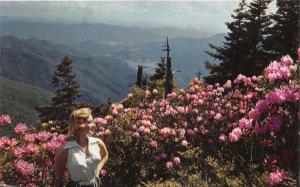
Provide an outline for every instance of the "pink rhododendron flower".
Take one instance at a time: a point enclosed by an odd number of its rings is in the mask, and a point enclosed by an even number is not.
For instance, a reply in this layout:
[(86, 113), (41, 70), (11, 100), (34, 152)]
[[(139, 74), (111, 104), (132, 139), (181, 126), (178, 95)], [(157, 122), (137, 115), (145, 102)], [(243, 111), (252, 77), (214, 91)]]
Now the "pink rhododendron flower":
[(141, 135), (137, 132), (135, 132), (131, 135), (135, 138), (139, 138), (140, 136)]
[(5, 147), (3, 146), (9, 146), (11, 143), (10, 139), (8, 137), (4, 136), (3, 136), (1, 137), (0, 138), (0, 149), (3, 148)]
[(173, 168), (173, 163), (170, 161), (168, 161), (165, 165), (166, 168), (169, 169)]
[(141, 120), (141, 124), (147, 127), (147, 126), (151, 126), (152, 125), (150, 121), (148, 120)]
[(108, 173), (107, 170), (103, 169), (100, 171), (100, 175), (103, 177), (107, 176)]
[(201, 122), (203, 118), (200, 116), (199, 115), (196, 119), (197, 122)]
[(112, 114), (116, 116), (117, 114), (118, 116), (118, 110), (114, 109), (112, 110)]
[(290, 66), (293, 65), (293, 59), (288, 55), (284, 56), (281, 58), (281, 64), (286, 66)]
[(12, 151), (13, 155), (18, 158), (19, 158), (26, 152), (26, 148), (25, 147), (21, 147), (17, 146), (18, 147), (14, 147), (14, 149)]
[(298, 57), (300, 60), (300, 46), (297, 51)]
[(23, 133), (26, 132), (27, 128), (26, 124), (22, 123), (19, 123), (14, 129), (14, 133), (17, 134)]
[(181, 106), (180, 106), (176, 107), (176, 108), (178, 112), (183, 114), (186, 113), (185, 107)]
[(286, 172), (282, 169), (278, 170), (277, 170), (269, 174), (268, 179), (268, 183), (272, 186), (278, 185), (283, 183), (285, 181), (286, 177)]
[(182, 146), (186, 147), (188, 144), (189, 143), (185, 140), (184, 139), (181, 143)]
[(179, 157), (174, 157), (173, 160), (174, 165), (176, 165), (176, 166), (180, 165), (181, 161)]
[(152, 92), (153, 94), (157, 94), (158, 92), (158, 90), (157, 89), (153, 89)]
[(227, 88), (231, 88), (232, 84), (231, 85), (231, 80), (227, 80), (227, 81), (223, 86), (223, 87), (229, 89)]
[(192, 94), (190, 98), (193, 100), (197, 100), (198, 98), (199, 97), (195, 94), (193, 94), (193, 96)]
[(138, 129), (139, 132), (143, 132), (145, 128), (144, 126), (140, 126)]
[(268, 80), (272, 82), (273, 82), (277, 80), (282, 80), (286, 79), (290, 77), (293, 63), (293, 60), (288, 55), (281, 58), (281, 62), (273, 61), (269, 66), (264, 69), (264, 73)]
[(25, 134), (24, 136), (24, 140), (29, 143), (33, 143), (35, 140), (35, 134)]
[(195, 136), (197, 134), (193, 131), (195, 130), (189, 129), (187, 131), (187, 135), (191, 136)]
[(229, 135), (229, 141), (231, 142), (235, 142), (239, 140), (242, 133), (241, 129), (238, 127), (234, 129), (233, 130)]
[(168, 138), (171, 134), (171, 129), (167, 127), (164, 127), (164, 128), (160, 130), (160, 134), (163, 135), (164, 138)]
[(15, 170), (20, 174), (24, 176), (32, 174), (34, 172), (34, 168), (33, 164), (29, 164), (28, 162), (21, 159), (22, 160), (18, 160), (14, 165)]
[(251, 129), (252, 127), (252, 119), (249, 120), (245, 118), (243, 118), (239, 120), (239, 127), (242, 129)]
[(11, 124), (12, 122), (11, 117), (7, 114), (2, 114), (0, 117), (0, 127), (7, 124)]
[(156, 149), (158, 146), (157, 142), (154, 140), (150, 140), (149, 144), (151, 148)]
[(40, 132), (36, 134), (35, 133), (35, 138), (40, 141), (43, 142), (45, 142), (52, 136), (51, 133), (44, 131), (42, 131)]
[(120, 103), (114, 103), (111, 105), (112, 109), (119, 110), (123, 109), (125, 107)]
[(180, 138), (184, 138), (186, 132), (185, 129), (181, 128), (179, 130), (178, 128), (179, 136)]
[(266, 95), (266, 99), (265, 99), (267, 103), (272, 104), (278, 104), (280, 105), (287, 101), (291, 101), (292, 102), (298, 101), (300, 96), (300, 92), (295, 90), (297, 89), (290, 86), (285, 86), (280, 89), (275, 89), (275, 91), (270, 92)]
[(103, 118), (98, 117), (94, 119), (94, 123), (97, 124), (104, 126), (107, 125), (107, 120)]
[(55, 153), (56, 151), (64, 142), (61, 137), (56, 137), (54, 136), (50, 141), (44, 144), (44, 148), (48, 151), (52, 153)]
[(145, 97), (148, 98), (151, 96), (151, 92), (148, 90), (146, 90), (145, 93)]
[(235, 83), (239, 83), (245, 80), (247, 78), (243, 75), (239, 74), (235, 80), (234, 81)]
[(166, 96), (169, 98), (174, 98), (178, 95), (174, 92), (171, 93)]
[(225, 134), (222, 133), (221, 135), (220, 133), (219, 140), (223, 142), (226, 141), (226, 137)]
[(214, 117), (214, 119), (218, 121), (222, 119), (222, 115), (219, 113), (217, 113)]
[(106, 136), (111, 135), (111, 130), (109, 129), (105, 129), (104, 131), (104, 135), (108, 135)]
[(32, 143), (28, 144), (25, 148), (26, 152), (29, 153), (35, 154), (39, 153), (39, 149), (38, 145)]

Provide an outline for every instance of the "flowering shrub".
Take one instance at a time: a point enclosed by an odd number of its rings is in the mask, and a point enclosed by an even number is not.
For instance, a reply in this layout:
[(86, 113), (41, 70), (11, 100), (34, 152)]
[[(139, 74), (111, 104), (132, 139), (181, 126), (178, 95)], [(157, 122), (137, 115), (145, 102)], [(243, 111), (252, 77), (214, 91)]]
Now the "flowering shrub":
[[(154, 95), (152, 90), (147, 90), (141, 100), (139, 92), (139, 104), (131, 108), (120, 108), (114, 112), (105, 126), (100, 126), (98, 134), (107, 142), (112, 153), (107, 166), (108, 175), (103, 182), (108, 185), (133, 186), (142, 182), (155, 182), (162, 179), (167, 180), (175, 179), (183, 185), (187, 185), (191, 174), (198, 176), (204, 184), (213, 184), (234, 186), (255, 185), (262, 186), (279, 184), (289, 186), (295, 185), (297, 166), (296, 158), (297, 126), (297, 106), (299, 102), (299, 83), (296, 78), (296, 65), (289, 56), (283, 56), (280, 62), (273, 62), (265, 70), (263, 76), (246, 77), (240, 74), (234, 81), (228, 81), (223, 86), (218, 84), (212, 85), (206, 85), (202, 80), (194, 79), (188, 88), (171, 93), (166, 99), (157, 99), (157, 89)], [(135, 94), (131, 93), (125, 103), (135, 103)], [(108, 129), (112, 135), (105, 134)], [(272, 160), (270, 157), (277, 158)]]
[[(299, 114), (298, 109), (300, 94), (299, 81), (296, 77), (296, 65), (289, 56), (285, 56), (278, 62), (272, 62), (265, 70), (262, 76), (247, 77), (240, 75), (233, 81), (228, 81), (223, 85), (206, 85), (202, 80), (194, 79), (186, 89), (177, 90), (163, 99), (161, 89), (155, 89), (143, 91), (138, 88), (135, 93), (130, 93), (123, 103), (116, 103), (111, 106), (110, 115), (95, 118), (96, 127), (95, 136), (102, 138), (107, 145), (109, 153), (109, 159), (107, 164), (100, 174), (104, 186), (135, 186), (139, 185), (154, 186), (161, 182), (162, 184), (187, 185), (196, 184), (224, 186), (262, 186), (271, 185), (294, 186), (296, 182), (297, 163), (296, 158), (297, 122)], [(51, 185), (53, 173), (53, 154), (64, 141), (63, 136), (44, 131), (38, 132), (26, 127), (26, 124), (18, 124), (13, 131), (15, 136), (10, 138), (6, 137), (0, 137), (0, 152), (2, 156), (0, 162), (0, 179), (7, 183), (16, 184), (44, 186)], [(3, 114), (0, 118), (0, 127), (11, 122), (10, 117)]]
[[(24, 186), (51, 186), (53, 179), (53, 160), (55, 151), (64, 143), (64, 135), (58, 135), (55, 133), (51, 133), (43, 131), (38, 132), (31, 128), (28, 128), (26, 124), (22, 123), (18, 123), (13, 130), (14, 136), (12, 137), (5, 137), (7, 136), (0, 137), (0, 181), (3, 181), (8, 184), (16, 184)], [(12, 120), (2, 120), (2, 127), (6, 124), (10, 124)], [(9, 115), (5, 115), (5, 117), (10, 119)]]

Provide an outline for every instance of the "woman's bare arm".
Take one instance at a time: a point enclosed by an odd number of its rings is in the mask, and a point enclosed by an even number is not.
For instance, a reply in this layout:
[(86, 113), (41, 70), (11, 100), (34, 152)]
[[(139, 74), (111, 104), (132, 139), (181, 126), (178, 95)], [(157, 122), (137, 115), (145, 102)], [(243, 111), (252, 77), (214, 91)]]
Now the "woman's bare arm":
[(108, 159), (108, 152), (106, 147), (103, 141), (101, 140), (99, 140), (98, 144), (100, 148), (101, 161), (100, 162), (98, 166), (98, 171), (100, 172), (103, 167), (107, 161)]
[(63, 179), (64, 173), (66, 166), (67, 159), (68, 155), (68, 152), (62, 145), (57, 151), (55, 155), (55, 175), (54, 186), (57, 187), (62, 187), (63, 185)]

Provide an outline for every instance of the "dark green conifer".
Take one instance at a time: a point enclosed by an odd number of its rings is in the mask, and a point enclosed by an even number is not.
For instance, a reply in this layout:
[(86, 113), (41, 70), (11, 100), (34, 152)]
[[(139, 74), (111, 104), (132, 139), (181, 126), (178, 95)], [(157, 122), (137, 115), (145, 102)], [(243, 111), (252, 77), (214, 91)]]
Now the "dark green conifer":
[(271, 17), (274, 23), (272, 25), (269, 29), (270, 34), (267, 38), (265, 45), (266, 50), (270, 53), (270, 60), (279, 59), (283, 55), (289, 54), (293, 59), (297, 58), (296, 52), (300, 44), (300, 34), (299, 36), (300, 30), (299, 31), (300, 20), (299, 13), (300, 9), (299, 4), (300, 4), (299, 0), (277, 0), (277, 9), (276, 13), (271, 15)]
[(157, 80), (161, 80), (165, 78), (166, 74), (166, 67), (165, 58), (161, 56), (160, 59), (162, 60), (158, 63), (158, 67), (155, 70), (155, 72), (150, 78), (151, 81)]
[(240, 74), (251, 76), (260, 74), (266, 65), (269, 64), (268, 55), (265, 50), (264, 47), (265, 40), (268, 33), (267, 28), (270, 26), (271, 22), (268, 15), (266, 15), (266, 9), (271, 0), (253, 0), (248, 6), (244, 0), (242, 0), (232, 16), (234, 20), (230, 23), (226, 23), (229, 32), (227, 36), (225, 36), (225, 41), (222, 47), (215, 46), (210, 44), (210, 47), (216, 51), (214, 52), (206, 52), (215, 59), (219, 60), (221, 64), (213, 64), (206, 61), (206, 66), (209, 71), (209, 75), (205, 78), (206, 82), (213, 83), (217, 82), (224, 83), (227, 79), (233, 80)]
[(42, 106), (36, 108), (39, 113), (39, 116), (42, 122), (47, 122), (51, 120), (56, 125), (58, 125), (64, 132), (66, 129), (69, 114), (77, 107), (76, 101), (81, 95), (79, 89), (79, 84), (75, 80), (75, 75), (72, 69), (72, 61), (69, 56), (65, 56), (59, 65), (58, 64), (51, 83), (54, 87), (55, 92), (55, 96), (52, 98), (51, 105)]
[(238, 74), (243, 72), (243, 65), (246, 53), (247, 39), (246, 20), (248, 12), (246, 10), (246, 4), (245, 0), (242, 0), (240, 3), (238, 8), (234, 10), (234, 14), (231, 15), (234, 21), (225, 23), (229, 31), (225, 37), (225, 42), (223, 42), (223, 46), (217, 46), (210, 44), (209, 45), (215, 52), (206, 51), (207, 55), (208, 54), (216, 60), (220, 61), (220, 64), (216, 64), (208, 62), (206, 62), (206, 66), (209, 71), (209, 75), (205, 77), (205, 81), (209, 83), (223, 82), (229, 79), (234, 79)]

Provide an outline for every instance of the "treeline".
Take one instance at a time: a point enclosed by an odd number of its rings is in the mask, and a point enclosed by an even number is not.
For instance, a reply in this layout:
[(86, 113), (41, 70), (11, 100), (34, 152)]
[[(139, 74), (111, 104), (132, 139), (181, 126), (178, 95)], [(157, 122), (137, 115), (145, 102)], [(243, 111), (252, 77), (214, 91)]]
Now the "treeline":
[(206, 62), (206, 66), (210, 73), (205, 77), (205, 81), (209, 83), (214, 83), (218, 82), (223, 83), (227, 80), (233, 80), (239, 73), (247, 76), (259, 75), (266, 66), (274, 59), (279, 59), (283, 55), (290, 54), (293, 59), (297, 56), (295, 52), (299, 46), (300, 42), (299, 35), (299, 0), (277, 0), (276, 4), (277, 8), (276, 13), (267, 14), (268, 7), (272, 0), (252, 0), (249, 4), (244, 0), (242, 0), (231, 16), (233, 18), (233, 22), (227, 22), (226, 24), (229, 31), (226, 36), (222, 46), (209, 45), (212, 50), (206, 52), (216, 60), (220, 61), (220, 64)]

